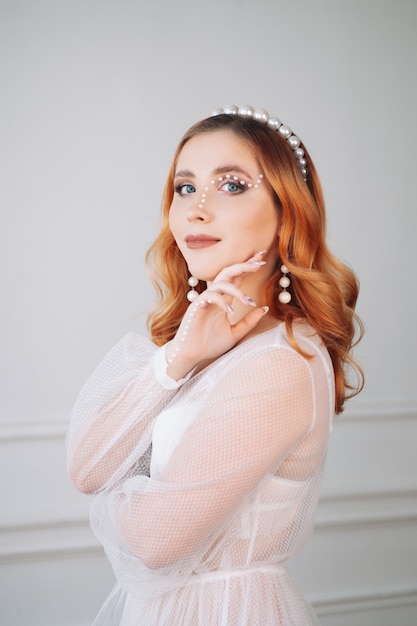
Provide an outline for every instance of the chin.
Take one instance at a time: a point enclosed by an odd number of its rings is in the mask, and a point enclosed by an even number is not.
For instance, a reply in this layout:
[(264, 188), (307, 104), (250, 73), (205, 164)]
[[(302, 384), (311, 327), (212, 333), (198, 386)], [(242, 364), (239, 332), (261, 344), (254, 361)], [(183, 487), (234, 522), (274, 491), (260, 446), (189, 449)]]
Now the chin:
[(188, 264), (189, 271), (191, 275), (197, 278), (201, 281), (208, 282), (212, 282), (223, 268), (222, 266), (218, 266), (210, 271), (208, 271), (206, 264), (203, 268), (200, 264), (193, 263)]
[(191, 272), (191, 274), (197, 278), (200, 282), (204, 282), (209, 283), (213, 282), (215, 278), (219, 272), (213, 275), (208, 275), (205, 273), (197, 273)]

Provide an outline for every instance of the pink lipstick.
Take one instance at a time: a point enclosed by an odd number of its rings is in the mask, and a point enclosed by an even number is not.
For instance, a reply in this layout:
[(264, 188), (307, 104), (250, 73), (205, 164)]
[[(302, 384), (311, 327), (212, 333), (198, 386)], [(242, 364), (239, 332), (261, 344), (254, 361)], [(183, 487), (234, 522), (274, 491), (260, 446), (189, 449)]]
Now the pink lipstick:
[(185, 237), (185, 241), (189, 249), (196, 249), (205, 248), (213, 245), (219, 242), (221, 240), (210, 235), (202, 234), (198, 234), (194, 235), (190, 234)]

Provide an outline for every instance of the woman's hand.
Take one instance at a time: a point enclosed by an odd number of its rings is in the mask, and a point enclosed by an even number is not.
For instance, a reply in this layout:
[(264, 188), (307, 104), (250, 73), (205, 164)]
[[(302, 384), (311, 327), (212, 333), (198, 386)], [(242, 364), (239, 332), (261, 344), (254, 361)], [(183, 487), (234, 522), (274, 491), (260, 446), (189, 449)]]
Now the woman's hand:
[[(167, 374), (175, 380), (179, 380), (199, 364), (207, 360), (212, 360), (222, 355), (232, 348), (255, 327), (269, 309), (265, 307), (257, 307), (255, 302), (240, 289), (244, 277), (249, 273), (257, 272), (265, 263), (262, 258), (266, 251), (261, 251), (245, 262), (229, 266), (221, 271), (206, 290), (197, 297), (189, 307), (183, 319), (173, 340), (167, 345), (166, 356), (168, 363)], [(252, 309), (245, 316), (233, 325), (229, 318), (234, 312), (231, 305), (234, 298)]]

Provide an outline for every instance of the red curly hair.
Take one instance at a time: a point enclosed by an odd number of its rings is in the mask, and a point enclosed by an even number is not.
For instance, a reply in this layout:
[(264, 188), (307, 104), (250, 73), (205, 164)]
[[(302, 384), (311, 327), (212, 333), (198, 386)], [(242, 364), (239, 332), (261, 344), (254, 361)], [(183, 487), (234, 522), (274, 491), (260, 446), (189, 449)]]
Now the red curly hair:
[[(354, 311), (359, 291), (358, 281), (354, 273), (331, 253), (326, 244), (326, 217), (322, 191), (316, 170), (305, 146), (301, 145), (307, 161), (307, 183), (303, 178), (299, 166), (290, 146), (280, 134), (255, 120), (222, 114), (201, 121), (190, 128), (179, 143), (169, 172), (162, 203), (163, 222), (160, 233), (147, 254), (148, 271), (158, 293), (159, 303), (147, 318), (152, 341), (159, 346), (173, 338), (189, 304), (186, 298), (189, 274), (186, 263), (177, 246), (169, 227), (168, 218), (174, 192), (174, 174), (179, 154), (186, 143), (196, 135), (228, 129), (247, 142), (272, 188), (280, 217), (279, 258), (277, 265), (265, 288), (264, 299), (274, 317), (285, 323), (290, 341), (298, 351), (302, 353), (294, 338), (291, 325), (295, 319), (304, 319), (319, 333), (329, 352), (333, 365), (335, 377), (335, 412), (342, 412), (345, 400), (359, 393), (363, 386), (363, 372), (351, 355), (351, 349), (362, 336), (363, 328), (360, 320)], [(291, 274), (291, 302), (283, 305), (278, 300), (281, 263), (287, 266)], [(356, 385), (348, 377), (348, 369), (356, 373)]]

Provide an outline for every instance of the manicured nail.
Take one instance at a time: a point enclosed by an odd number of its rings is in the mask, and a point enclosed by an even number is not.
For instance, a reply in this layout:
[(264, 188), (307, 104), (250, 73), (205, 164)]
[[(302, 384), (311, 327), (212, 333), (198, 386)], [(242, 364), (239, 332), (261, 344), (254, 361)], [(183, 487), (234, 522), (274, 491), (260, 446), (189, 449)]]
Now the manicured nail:
[(233, 308), (229, 305), (227, 305), (227, 309), (229, 313), (234, 314), (235, 312)]
[(269, 309), (269, 306), (264, 306), (262, 307), (261, 307), (264, 312), (264, 314), (268, 313)]
[(245, 296), (244, 298), (247, 303), (251, 306), (255, 307), (257, 306), (255, 301), (249, 296)]
[(265, 250), (262, 250), (255, 254), (254, 256), (262, 255), (266, 253), (267, 252), (266, 248)]
[(266, 261), (253, 261), (250, 263), (256, 266), (262, 266), (266, 264)]

